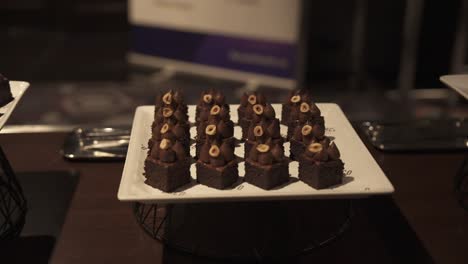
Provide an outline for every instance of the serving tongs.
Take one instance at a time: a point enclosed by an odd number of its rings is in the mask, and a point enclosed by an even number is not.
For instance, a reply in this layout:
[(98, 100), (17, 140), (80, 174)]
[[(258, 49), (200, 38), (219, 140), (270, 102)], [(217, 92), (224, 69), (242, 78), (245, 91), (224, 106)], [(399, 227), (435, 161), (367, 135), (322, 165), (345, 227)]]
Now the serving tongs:
[(114, 160), (121, 160), (125, 158), (127, 152), (130, 135), (130, 127), (104, 127), (102, 128), (76, 128), (66, 137), (63, 149), (63, 154), (67, 159), (78, 160), (82, 159), (85, 160), (101, 159)]

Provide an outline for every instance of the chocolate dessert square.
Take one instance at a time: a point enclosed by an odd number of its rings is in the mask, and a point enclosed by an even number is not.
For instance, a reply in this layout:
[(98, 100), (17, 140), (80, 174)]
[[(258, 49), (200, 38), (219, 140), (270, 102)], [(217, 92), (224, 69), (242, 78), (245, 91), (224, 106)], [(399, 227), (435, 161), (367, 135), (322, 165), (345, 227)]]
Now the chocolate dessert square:
[(298, 160), (300, 156), (304, 151), (305, 150), (305, 146), (302, 142), (291, 138), (290, 141), (290, 153), (289, 158), (293, 160)]
[(224, 189), (228, 187), (233, 185), (238, 179), (238, 164), (235, 159), (224, 166), (216, 168), (204, 163), (200, 161), (196, 161), (197, 178), (197, 182), (206, 186), (218, 189)]
[(316, 189), (322, 189), (327, 188), (334, 185), (341, 184), (343, 176), (344, 164), (341, 160), (332, 160), (334, 161), (320, 162), (315, 163), (305, 162), (299, 162), (299, 179)]
[(273, 188), (289, 181), (288, 161), (277, 163), (270, 165), (264, 166), (246, 159), (245, 164), (245, 176), (244, 180), (247, 182), (263, 189), (269, 190)]
[(188, 159), (179, 162), (171, 163), (165, 163), (148, 157), (145, 161), (145, 175), (146, 179), (145, 183), (153, 187), (161, 190), (165, 192), (171, 192), (176, 189), (184, 185), (189, 183), (191, 179), (190, 172), (190, 160)]

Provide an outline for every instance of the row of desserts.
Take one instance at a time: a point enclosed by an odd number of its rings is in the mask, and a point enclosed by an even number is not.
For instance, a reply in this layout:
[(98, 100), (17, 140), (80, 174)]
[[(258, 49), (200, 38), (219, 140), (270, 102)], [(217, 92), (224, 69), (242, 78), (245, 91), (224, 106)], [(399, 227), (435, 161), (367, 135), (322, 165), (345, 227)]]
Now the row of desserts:
[[(187, 109), (180, 91), (170, 91), (162, 95), (158, 96), (155, 109), (155, 118), (152, 127), (152, 136), (149, 142), (148, 157), (145, 162), (145, 174), (147, 184), (165, 191), (170, 191), (190, 181), (190, 172), (189, 149), (190, 141)], [(246, 164), (244, 180), (252, 184), (265, 189), (270, 189), (288, 181), (289, 177), (288, 168), (288, 160), (284, 155), (283, 140), (279, 131), (279, 121), (276, 117), (273, 107), (267, 103), (263, 95), (254, 92), (243, 96), (238, 110), (239, 116), (239, 123), (243, 131)], [(197, 181), (202, 184), (219, 189), (223, 189), (232, 185), (238, 178), (237, 159), (234, 154), (235, 140), (233, 136), (234, 125), (230, 118), (229, 107), (225, 102), (224, 96), (217, 90), (208, 90), (202, 94), (201, 99), (196, 109), (196, 124), (197, 128), (196, 147), (196, 157)], [(304, 163), (309, 163), (319, 174), (323, 174), (320, 164), (327, 164), (331, 161), (339, 161), (339, 152), (334, 144), (329, 146), (329, 141), (324, 140), (324, 122), (317, 107), (311, 102), (307, 102), (307, 95), (302, 97), (300, 92), (290, 96), (283, 109), (283, 117), (288, 116), (288, 131), (297, 131), (301, 127), (302, 138), (298, 138), (299, 133), (289, 133), (297, 146), (302, 145), (292, 156), (300, 157), (301, 152), (306, 152), (300, 160), (300, 178), (313, 187), (322, 188), (331, 185), (322, 183), (314, 179), (321, 176), (314, 175), (313, 180), (309, 180), (310, 173)], [(332, 150), (333, 155), (325, 155)], [(306, 143), (309, 147), (305, 148)]]
[[(339, 151), (335, 144), (325, 134), (325, 122), (320, 110), (312, 100), (308, 90), (295, 90), (290, 93), (286, 102), (282, 106), (281, 123), (288, 127), (286, 139), (290, 141), (290, 159), (299, 161), (299, 179), (318, 190), (342, 183), (344, 164), (341, 160)], [(284, 172), (281, 158), (275, 160), (275, 154), (280, 157), (283, 152), (279, 152), (279, 148), (273, 149), (272, 153), (273, 161), (255, 160), (257, 155), (250, 146), (274, 145), (282, 147), (283, 139), (279, 132), (279, 121), (275, 116), (274, 110), (266, 101), (264, 96), (259, 93), (254, 92), (242, 95), (240, 107), (238, 108), (239, 124), (242, 128), (245, 141), (246, 167), (246, 181), (249, 181), (248, 167), (256, 162), (262, 165), (272, 166), (275, 170)], [(286, 181), (279, 175), (275, 176), (273, 171), (271, 177), (256, 177), (257, 180), (268, 180), (260, 187), (268, 189)]]

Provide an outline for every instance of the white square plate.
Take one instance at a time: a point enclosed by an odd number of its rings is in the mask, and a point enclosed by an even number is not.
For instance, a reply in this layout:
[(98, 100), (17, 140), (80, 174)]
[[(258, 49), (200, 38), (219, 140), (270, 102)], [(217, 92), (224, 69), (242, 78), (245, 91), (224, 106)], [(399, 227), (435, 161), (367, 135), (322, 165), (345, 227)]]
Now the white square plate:
[(462, 74), (458, 75), (449, 75), (441, 76), (440, 79), (441, 81), (456, 91), (460, 94), (467, 99), (468, 99), (468, 74)]
[(0, 118), (0, 129), (2, 129), (5, 124), (13, 111), (17, 104), (20, 100), (24, 93), (28, 88), (30, 84), (28, 82), (18, 81), (10, 81), (10, 86), (12, 95), (14, 99), (3, 107), (0, 107), (0, 114), (3, 114)]
[[(136, 201), (148, 203), (158, 202), (163, 203), (179, 203), (213, 201), (268, 200), (302, 199), (363, 197), (371, 195), (392, 193), (394, 188), (362, 142), (338, 105), (329, 103), (318, 104), (325, 119), (326, 135), (334, 139), (341, 153), (342, 160), (345, 164), (345, 174), (344, 183), (327, 189), (317, 190), (298, 180), (298, 162), (290, 162), (289, 170), (291, 179), (289, 183), (272, 190), (264, 190), (240, 180), (232, 189), (219, 190), (199, 184), (194, 180), (189, 184), (171, 193), (166, 193), (145, 184), (143, 164), (147, 154), (147, 143), (151, 135), (150, 129), (154, 116), (154, 106), (141, 106), (136, 109), (127, 156), (118, 193), (118, 199), (122, 201)], [(232, 121), (237, 122), (237, 105), (230, 105)], [(194, 122), (195, 106), (191, 105), (188, 109), (190, 122)], [(242, 144), (234, 150), (238, 156), (243, 157), (243, 148)], [(273, 104), (278, 117), (281, 112), (281, 104)], [(236, 126), (234, 131), (235, 137), (240, 138), (241, 134), (240, 127)], [(244, 162), (240, 162), (239, 171), (240, 176), (244, 176)], [(282, 124), (280, 133), (285, 136), (287, 129)], [(194, 163), (191, 168), (192, 178), (196, 178)], [(289, 143), (285, 143), (285, 154), (289, 155)], [(195, 126), (190, 131), (192, 139), (195, 135)], [(191, 150), (192, 155), (195, 153), (193, 144)]]

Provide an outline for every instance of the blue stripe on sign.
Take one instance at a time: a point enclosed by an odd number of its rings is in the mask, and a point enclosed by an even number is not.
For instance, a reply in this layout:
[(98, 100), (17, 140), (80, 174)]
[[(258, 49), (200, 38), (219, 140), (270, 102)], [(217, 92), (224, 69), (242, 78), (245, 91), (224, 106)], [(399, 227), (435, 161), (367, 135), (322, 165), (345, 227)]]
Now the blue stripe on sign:
[(270, 75), (279, 77), (294, 78), (296, 50), (296, 45), (273, 41), (268, 41), (211, 34), (187, 32), (166, 29), (154, 27), (136, 26), (132, 26), (132, 50), (139, 53), (160, 57), (195, 63), (225, 68), (247, 72)]

